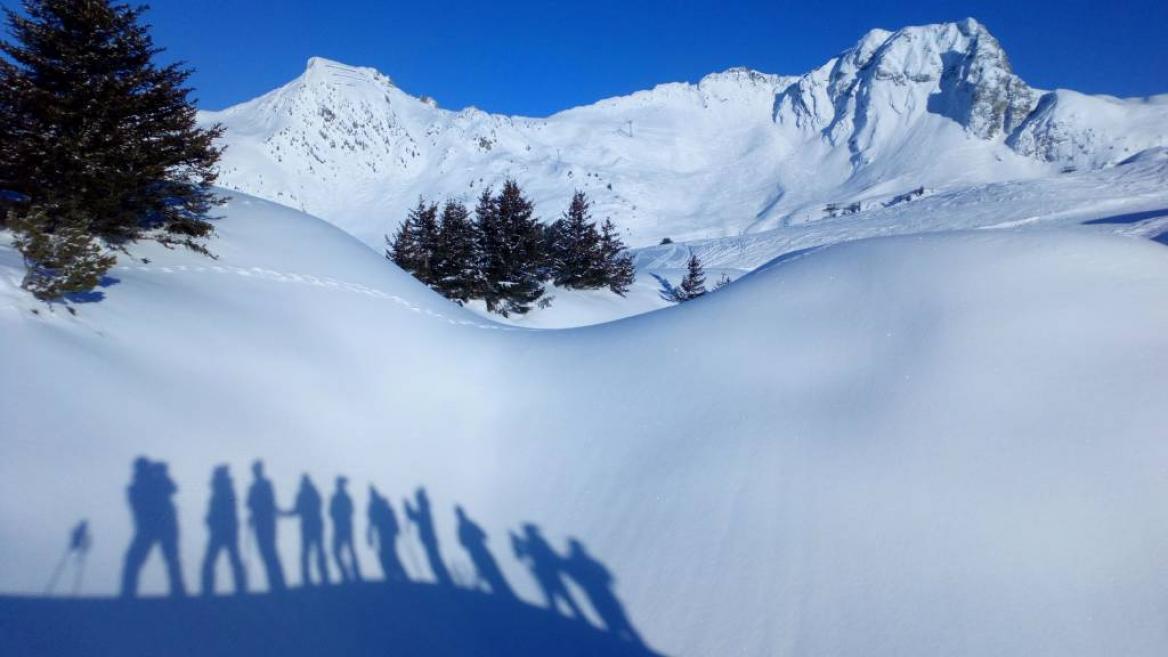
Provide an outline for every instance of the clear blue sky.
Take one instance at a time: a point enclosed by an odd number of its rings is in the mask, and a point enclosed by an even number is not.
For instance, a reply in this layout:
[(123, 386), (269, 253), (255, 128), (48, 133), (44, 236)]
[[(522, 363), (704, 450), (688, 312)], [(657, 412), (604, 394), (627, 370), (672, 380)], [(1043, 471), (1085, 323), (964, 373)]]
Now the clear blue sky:
[[(798, 74), (818, 65), (853, 43), (867, 30), (976, 17), (1003, 43), (1018, 73), (1033, 86), (1135, 97), (1168, 92), (1168, 0), (950, 2), (945, 0), (915, 2), (737, 2), (729, 1), (583, 0), (575, 2), (414, 0), (156, 0), (148, 16), (159, 44), (168, 48), (167, 56), (184, 59), (198, 69), (193, 81), (203, 108), (218, 109), (256, 96), (299, 76), (309, 55), (318, 55), (356, 65), (372, 66), (391, 76), (408, 93), (434, 96), (442, 106), (456, 109), (472, 104), (489, 111), (537, 116), (671, 81), (695, 81), (707, 73), (741, 65), (771, 73)], [(17, 0), (0, 0), (7, 7)]]

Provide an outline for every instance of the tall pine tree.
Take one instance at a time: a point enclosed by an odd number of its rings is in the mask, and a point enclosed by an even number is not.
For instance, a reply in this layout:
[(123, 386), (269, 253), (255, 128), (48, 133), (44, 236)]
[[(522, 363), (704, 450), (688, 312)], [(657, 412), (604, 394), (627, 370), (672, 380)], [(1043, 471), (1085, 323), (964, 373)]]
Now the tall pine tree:
[(495, 200), (491, 188), (487, 187), (481, 192), (474, 210), (473, 227), (474, 227), (477, 282), (475, 297), (483, 299), (489, 309), (496, 308), (503, 296), (496, 281), (491, 278), (490, 272), (501, 269), (495, 265), (498, 258), (495, 254), (499, 249), (498, 245), (502, 240)]
[(679, 301), (688, 301), (706, 294), (704, 269), (700, 260), (696, 254), (692, 252), (687, 264), (687, 273), (681, 282), (677, 290)]
[(607, 218), (602, 224), (601, 233), (601, 250), (605, 272), (605, 283), (611, 291), (621, 296), (625, 295), (635, 279), (635, 269), (632, 258), (628, 253), (625, 246), (617, 233), (616, 226)]
[(435, 289), (446, 297), (462, 304), (474, 297), (480, 287), (477, 263), (477, 251), (475, 230), (467, 208), (460, 202), (448, 200), (443, 208), (438, 238), (438, 258), (434, 265)]
[(569, 289), (594, 289), (606, 285), (606, 265), (601, 247), (601, 237), (591, 219), (589, 209), (590, 205), (584, 192), (577, 191), (562, 219), (554, 224), (553, 237), (549, 245), (552, 277), (556, 285)]
[(478, 219), (481, 244), (480, 263), (484, 284), (483, 297), (489, 310), (507, 316), (512, 313), (525, 314), (543, 294), (541, 267), (544, 260), (542, 250), (542, 229), (534, 214), (533, 206), (514, 180), (506, 180), (500, 194), (485, 205), (481, 196), (479, 205), (485, 209)]
[[(221, 200), (212, 191), (219, 151), (214, 145), (221, 128), (199, 129), (186, 84), (192, 70), (179, 63), (158, 67), (151, 61), (159, 52), (141, 19), (146, 8), (100, 0), (25, 0), (22, 14), (5, 8), (11, 41), (0, 41), (0, 116), (6, 120), (0, 135), (0, 188), (16, 192), (29, 199), (15, 223), (26, 236), (20, 244), (78, 243), (85, 236), (117, 243), (148, 236), (169, 243), (181, 243), (205, 252), (196, 238), (212, 233), (208, 215)], [(57, 276), (75, 290), (93, 277), (69, 275), (74, 261), (84, 270), (102, 261), (92, 248), (56, 248), (51, 262), (38, 260), (44, 249), (25, 250), (25, 259), (44, 276)]]
[(392, 238), (386, 237), (387, 244), (386, 257), (424, 283), (433, 286), (435, 279), (433, 267), (437, 257), (439, 230), (436, 205), (427, 203), (419, 196), (418, 205), (411, 210)]

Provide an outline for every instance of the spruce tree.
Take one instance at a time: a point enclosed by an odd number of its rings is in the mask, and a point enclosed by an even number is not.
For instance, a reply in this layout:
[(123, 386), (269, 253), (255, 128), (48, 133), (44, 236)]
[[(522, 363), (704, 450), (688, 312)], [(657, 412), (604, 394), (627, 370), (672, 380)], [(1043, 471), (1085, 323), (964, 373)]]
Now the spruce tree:
[(467, 209), (462, 203), (451, 200), (444, 205), (439, 230), (439, 258), (434, 266), (436, 289), (446, 297), (462, 304), (475, 296), (479, 286), (475, 229)]
[(625, 295), (635, 279), (635, 269), (632, 258), (628, 253), (625, 246), (617, 233), (615, 225), (607, 218), (603, 223), (601, 229), (601, 251), (605, 276), (605, 282), (611, 291), (621, 296)]
[(577, 191), (562, 219), (558, 221), (552, 246), (552, 272), (555, 285), (569, 289), (595, 289), (607, 284), (606, 262), (601, 247), (601, 237), (590, 217), (588, 200), (583, 192)]
[(192, 71), (180, 63), (159, 67), (151, 61), (159, 52), (141, 19), (146, 8), (113, 3), (108, 0), (24, 0), (24, 15), (5, 9), (12, 42), (0, 42), (0, 50), (9, 58), (0, 65), (0, 115), (10, 116), (2, 147), (8, 153), (0, 162), (0, 186), (27, 195), (34, 205), (58, 207), (64, 217), (79, 212), (88, 219), (90, 234), (112, 241), (135, 240), (151, 228), (162, 228), (172, 241), (184, 242), (213, 232), (207, 215), (220, 200), (211, 189), (220, 152), (213, 144), (221, 128), (200, 129), (186, 83)]
[(497, 280), (491, 276), (498, 269), (497, 265), (502, 238), (495, 201), (491, 188), (487, 187), (480, 193), (474, 212), (474, 230), (476, 263), (475, 267), (477, 276), (474, 297), (483, 299), (488, 309), (493, 310), (501, 301), (502, 293)]
[[(26, 272), (22, 286), (40, 300), (51, 301), (69, 295), (88, 291), (99, 285), (104, 275), (116, 262), (116, 258), (101, 247), (90, 233), (84, 216), (66, 217), (54, 217), (51, 210), (41, 207), (33, 207), (26, 212), (11, 215), (9, 224), (17, 236), (14, 243), (25, 259)], [(48, 226), (55, 226), (53, 231), (48, 230)]]
[(213, 232), (208, 213), (222, 200), (213, 193), (214, 167), (221, 152), (213, 145), (221, 128), (199, 129), (186, 82), (192, 72), (181, 63), (158, 67), (151, 60), (159, 52), (141, 19), (146, 8), (113, 3), (108, 0), (24, 0), (23, 15), (5, 8), (11, 41), (0, 42), (0, 114), (4, 124), (0, 138), (0, 187), (29, 199), (13, 221), (23, 236), (17, 241), (30, 267), (29, 287), (46, 299), (57, 286), (40, 284), (46, 271), (74, 288), (94, 279), (92, 267), (112, 266), (113, 260), (96, 254), (102, 249), (89, 237), (117, 243), (147, 237), (168, 243), (180, 243), (205, 252), (205, 247), (194, 239)]
[(553, 280), (562, 264), (563, 258), (563, 236), (565, 221), (562, 217), (549, 224), (544, 225), (542, 231), (542, 243), (541, 248), (543, 255), (541, 266), (541, 276), (546, 280)]
[(696, 254), (692, 252), (687, 264), (687, 273), (678, 288), (678, 292), (679, 300), (686, 301), (702, 296), (706, 293), (705, 282), (705, 275), (703, 267), (700, 260)]
[(419, 207), (422, 211), (418, 215), (415, 223), (417, 250), (419, 257), (415, 274), (419, 280), (436, 289), (437, 278), (436, 265), (444, 257), (441, 252), (440, 233), (437, 204), (426, 205), (419, 199)]
[(433, 265), (438, 247), (437, 205), (428, 204), (419, 196), (418, 205), (411, 210), (392, 238), (386, 237), (387, 244), (386, 257), (403, 269), (428, 285), (433, 285), (435, 279)]
[(483, 243), (482, 268), (486, 291), (484, 295), (488, 310), (507, 316), (511, 313), (525, 314), (543, 294), (541, 267), (543, 261), (542, 244), (542, 229), (534, 214), (534, 207), (514, 180), (507, 180), (498, 196), (493, 199), (487, 213), (487, 223), (480, 223)]
[(407, 215), (407, 218), (400, 224), (392, 239), (387, 234), (385, 238), (387, 245), (385, 256), (399, 267), (414, 276), (421, 256), (418, 237), (417, 218), (425, 209), (424, 203), (419, 198), (419, 205)]

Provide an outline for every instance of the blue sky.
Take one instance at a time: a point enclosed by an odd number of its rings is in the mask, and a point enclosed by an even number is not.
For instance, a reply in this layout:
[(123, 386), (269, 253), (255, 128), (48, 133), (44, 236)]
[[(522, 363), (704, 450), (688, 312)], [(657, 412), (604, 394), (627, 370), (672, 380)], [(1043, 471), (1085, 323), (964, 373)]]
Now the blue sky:
[(881, 3), (838, 1), (819, 7), (819, 3), (682, 1), (485, 2), (361, 0), (156, 0), (149, 15), (158, 43), (198, 68), (194, 80), (202, 108), (218, 109), (253, 97), (297, 77), (312, 54), (380, 69), (409, 93), (431, 95), (448, 109), (474, 105), (490, 111), (537, 116), (671, 81), (695, 81), (707, 73), (741, 65), (771, 73), (801, 74), (854, 43), (866, 30), (977, 17), (1002, 41), (1019, 75), (1039, 88), (1066, 87), (1090, 93), (1137, 96), (1168, 92), (1168, 0), (1041, 2), (1030, 1)]

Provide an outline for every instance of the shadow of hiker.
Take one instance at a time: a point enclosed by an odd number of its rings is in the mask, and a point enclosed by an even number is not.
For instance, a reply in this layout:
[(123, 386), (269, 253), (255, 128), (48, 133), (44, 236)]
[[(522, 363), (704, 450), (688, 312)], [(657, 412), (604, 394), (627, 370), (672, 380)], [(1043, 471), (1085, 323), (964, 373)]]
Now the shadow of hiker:
[(568, 615), (581, 619), (585, 618), (566, 587), (561, 576), (562, 560), (542, 535), (536, 525), (530, 523), (523, 525), (523, 536), (511, 533), (511, 543), (516, 558), (526, 562), (544, 597), (546, 607), (557, 612), (561, 601), (567, 607)]
[(157, 544), (160, 548), (166, 566), (170, 595), (178, 597), (186, 595), (179, 555), (177, 511), (172, 498), (177, 491), (177, 487), (169, 476), (167, 465), (163, 462), (153, 462), (144, 457), (138, 457), (133, 464), (133, 479), (127, 490), (127, 496), (133, 519), (135, 533), (125, 555), (121, 591), (122, 597), (136, 597), (140, 572), (152, 548)]
[(477, 576), (476, 584), (484, 584), (490, 593), (513, 599), (517, 597), (503, 575), (495, 559), (486, 544), (487, 538), (485, 531), (467, 516), (462, 506), (456, 506), (457, 532), (459, 540), (470, 557)]
[(437, 583), (444, 586), (453, 586), (453, 582), (448, 570), (441, 556), (429, 500), (424, 487), (419, 487), (415, 494), (416, 506), (411, 505), (408, 499), (404, 501), (405, 512), (408, 519), (417, 527), (419, 540), (422, 544), (431, 571)]
[(272, 482), (264, 475), (263, 462), (257, 459), (252, 465), (253, 481), (249, 489), (247, 500), (249, 512), (249, 524), (254, 534), (258, 551), (265, 570), (269, 591), (280, 592), (286, 589), (284, 574), (276, 546), (278, 509)]
[(396, 544), (400, 529), (395, 513), (387, 498), (381, 496), (374, 486), (370, 485), (367, 512), (368, 521), (366, 539), (368, 545), (376, 550), (383, 573), (386, 582), (403, 582), (409, 580), (404, 567), (398, 556)]
[(329, 513), (333, 528), (332, 541), (332, 552), (339, 571), (342, 583), (355, 583), (361, 581), (359, 563), (355, 548), (353, 527), (354, 505), (347, 491), (347, 477), (337, 476), (334, 492), (330, 501)]
[[(400, 528), (388, 500), (370, 486), (368, 536), (397, 566), (382, 564), (388, 574), (398, 572), (400, 581), (391, 586), (358, 582), (342, 587), (305, 586), (292, 590), (271, 588), (268, 595), (214, 596), (214, 580), (220, 554), (227, 551), (238, 594), (246, 591), (246, 573), (239, 563), (239, 500), (227, 465), (213, 468), (207, 514), (208, 542), (201, 570), (204, 596), (185, 598), (177, 549), (178, 520), (173, 499), (178, 489), (163, 463), (137, 458), (128, 496), (136, 527), (123, 574), (123, 597), (74, 599), (0, 596), (0, 654), (90, 655), (94, 654), (241, 655), (277, 654), (286, 657), (326, 654), (381, 656), (391, 651), (426, 656), (478, 654), (537, 655), (652, 655), (631, 625), (612, 588), (613, 576), (574, 539), (566, 557), (559, 556), (533, 523), (525, 525), (521, 535), (510, 535), (516, 555), (529, 564), (549, 604), (539, 607), (516, 596), (487, 545), (487, 533), (459, 506), (455, 507), (459, 541), (471, 557), (480, 586), (471, 591), (452, 585), (440, 558), (431, 505), (423, 487), (406, 506), (436, 571), (446, 575), (446, 583), (409, 582), (394, 549)], [(171, 577), (172, 600), (136, 597), (138, 572), (156, 543), (160, 546)], [(274, 490), (257, 460), (247, 502), (257, 534), (269, 519), (274, 538)], [(320, 519), (320, 496), (305, 474), (296, 505), (308, 509), (284, 513)], [(575, 594), (587, 597), (606, 629), (590, 623), (568, 591), (568, 577), (581, 587)], [(71, 535), (70, 550), (82, 551), (88, 547), (88, 525), (81, 522)], [(332, 516), (352, 521), (353, 509), (342, 509)], [(343, 478), (339, 478), (336, 500), (347, 496)]]
[[(283, 515), (300, 517), (300, 557), (299, 561), (302, 586), (312, 586), (318, 583), (322, 585), (329, 585), (329, 572), (323, 544), (324, 523), (323, 518), (323, 499), (310, 478), (305, 472), (302, 476), (293, 508), (283, 513)], [(312, 579), (310, 565), (314, 560), (316, 565), (318, 578), (317, 583)]]
[(237, 498), (227, 465), (219, 465), (213, 470), (211, 482), (211, 493), (206, 520), (209, 536), (201, 573), (201, 594), (206, 595), (214, 594), (215, 571), (215, 563), (221, 552), (227, 552), (236, 594), (246, 593), (246, 574), (239, 552), (239, 525), (237, 511)]
[(643, 645), (642, 639), (629, 620), (622, 604), (613, 592), (614, 578), (604, 565), (589, 554), (584, 545), (578, 540), (573, 538), (569, 540), (569, 553), (562, 563), (563, 572), (583, 590), (590, 604), (604, 624), (607, 630), (622, 639)]

